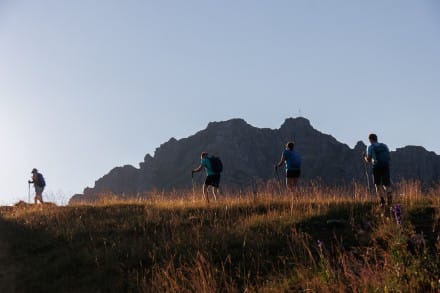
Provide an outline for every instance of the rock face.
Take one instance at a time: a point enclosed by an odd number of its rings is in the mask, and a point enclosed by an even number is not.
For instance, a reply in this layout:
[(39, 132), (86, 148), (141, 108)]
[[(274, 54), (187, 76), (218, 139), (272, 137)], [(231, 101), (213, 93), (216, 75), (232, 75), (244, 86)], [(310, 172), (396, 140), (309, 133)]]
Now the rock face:
[[(137, 168), (130, 166), (117, 167), (96, 181), (94, 188), (85, 188), (84, 194), (72, 196), (71, 203), (95, 200), (99, 194), (108, 193), (131, 196), (153, 190), (171, 190), (191, 187), (191, 170), (199, 165), (201, 152), (204, 151), (221, 157), (224, 167), (221, 181), (221, 185), (230, 189), (238, 189), (247, 187), (256, 180), (267, 180), (275, 178), (274, 165), (280, 158), (286, 141), (295, 141), (295, 148), (302, 156), (303, 163), (301, 181), (319, 180), (322, 184), (331, 185), (350, 184), (354, 181), (365, 183), (365, 167), (361, 157), (366, 148), (364, 142), (358, 142), (353, 150), (331, 136), (320, 132), (313, 128), (308, 120), (300, 117), (286, 119), (279, 129), (257, 128), (250, 125), (241, 119), (233, 119), (222, 122), (210, 122), (206, 128), (189, 137), (178, 140), (172, 138), (155, 150), (154, 158), (148, 154)], [(424, 184), (432, 184), (440, 179), (440, 156), (421, 147), (408, 146), (391, 153), (392, 165), (392, 176), (394, 180), (407, 179), (419, 179)]]

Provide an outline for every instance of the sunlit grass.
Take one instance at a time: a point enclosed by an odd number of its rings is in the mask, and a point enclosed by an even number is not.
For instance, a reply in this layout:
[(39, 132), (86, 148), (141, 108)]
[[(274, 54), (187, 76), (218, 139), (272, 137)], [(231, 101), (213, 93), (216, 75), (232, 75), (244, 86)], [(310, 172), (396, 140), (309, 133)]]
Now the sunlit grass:
[[(402, 225), (397, 224), (393, 214), (387, 209), (379, 208), (375, 197), (362, 186), (346, 188), (327, 188), (316, 185), (301, 188), (293, 195), (269, 185), (258, 189), (236, 194), (225, 192), (215, 201), (205, 202), (199, 193), (187, 192), (153, 193), (135, 198), (122, 198), (112, 195), (102, 196), (97, 203), (62, 207), (37, 205), (2, 210), (2, 218), (19, 227), (21, 241), (12, 253), (27, 256), (28, 265), (22, 268), (24, 285), (43, 290), (77, 290), (81, 289), (153, 292), (233, 292), (254, 291), (265, 292), (294, 291), (336, 292), (412, 291), (437, 292), (440, 288), (438, 273), (440, 269), (440, 242), (439, 235), (440, 211), (439, 188), (423, 191), (418, 182), (404, 182), (396, 185), (394, 202), (403, 205)], [(58, 275), (57, 283), (44, 276)], [(43, 261), (49, 257), (52, 265), (47, 267)], [(34, 271), (31, 267), (43, 267), (42, 271)]]

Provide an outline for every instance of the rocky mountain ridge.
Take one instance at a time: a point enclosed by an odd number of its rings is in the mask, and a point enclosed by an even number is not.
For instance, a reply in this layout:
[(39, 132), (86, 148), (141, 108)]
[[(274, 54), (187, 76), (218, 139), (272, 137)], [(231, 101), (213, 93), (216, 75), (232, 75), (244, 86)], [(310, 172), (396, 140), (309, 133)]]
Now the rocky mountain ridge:
[[(279, 160), (286, 141), (295, 140), (296, 150), (301, 153), (303, 161), (301, 181), (319, 180), (323, 184), (333, 185), (348, 184), (355, 182), (366, 184), (365, 167), (361, 157), (367, 146), (360, 140), (353, 149), (337, 140), (330, 135), (324, 134), (313, 128), (308, 119), (300, 117), (286, 119), (279, 129), (259, 128), (250, 125), (242, 119), (235, 119), (219, 122), (210, 122), (206, 128), (186, 138), (177, 140), (173, 138), (159, 146), (155, 151), (154, 156), (147, 154), (137, 168), (130, 165), (115, 168), (101, 178), (95, 181), (95, 187), (85, 188), (83, 194), (73, 196), (70, 202), (93, 201), (101, 194), (111, 193), (117, 195), (134, 196), (154, 190), (166, 190), (191, 188), (191, 170), (200, 163), (200, 153), (203, 151), (220, 156), (224, 164), (221, 185), (230, 189), (244, 189), (256, 180), (265, 181), (275, 178), (274, 164)], [(392, 176), (395, 181), (403, 179), (417, 179), (427, 186), (440, 180), (440, 156), (417, 146), (407, 146), (391, 152), (392, 164)]]

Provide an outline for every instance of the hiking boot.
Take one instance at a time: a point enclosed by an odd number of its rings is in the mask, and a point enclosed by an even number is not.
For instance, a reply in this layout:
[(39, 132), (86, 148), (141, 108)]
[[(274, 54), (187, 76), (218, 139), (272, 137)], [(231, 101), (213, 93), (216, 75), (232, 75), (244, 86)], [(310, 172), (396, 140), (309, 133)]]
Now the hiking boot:
[(380, 206), (383, 207), (385, 206), (385, 199), (382, 197), (380, 197)]
[(392, 195), (390, 191), (388, 194), (387, 192), (387, 205), (391, 206), (392, 204)]

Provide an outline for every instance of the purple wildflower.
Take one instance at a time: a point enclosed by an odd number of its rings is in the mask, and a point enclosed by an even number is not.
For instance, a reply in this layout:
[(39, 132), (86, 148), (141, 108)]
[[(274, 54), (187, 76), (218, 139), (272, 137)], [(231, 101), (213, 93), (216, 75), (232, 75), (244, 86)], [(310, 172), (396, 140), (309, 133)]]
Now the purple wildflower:
[(323, 246), (323, 242), (321, 240), (317, 240), (317, 244), (320, 251), (322, 253)]
[(392, 207), (391, 211), (392, 211), (395, 217), (396, 221), (398, 225), (401, 225), (402, 221), (401, 215), (402, 213), (401, 205), (399, 204), (398, 204), (393, 207)]

